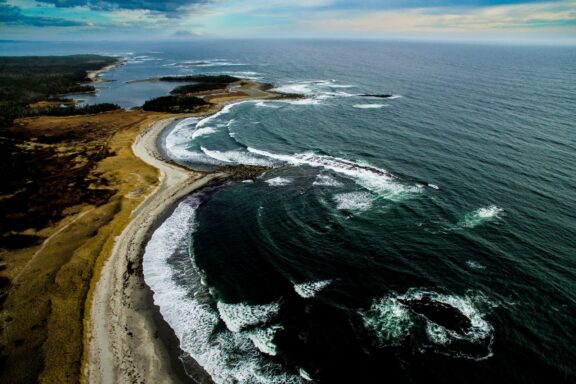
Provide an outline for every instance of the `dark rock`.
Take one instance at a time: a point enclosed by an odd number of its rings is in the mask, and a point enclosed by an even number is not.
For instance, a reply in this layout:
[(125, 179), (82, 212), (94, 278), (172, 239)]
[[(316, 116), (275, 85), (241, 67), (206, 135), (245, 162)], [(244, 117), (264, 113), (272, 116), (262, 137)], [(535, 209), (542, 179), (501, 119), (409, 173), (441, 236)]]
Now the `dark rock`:
[(217, 169), (218, 172), (222, 172), (228, 174), (228, 178), (232, 180), (253, 180), (261, 176), (266, 171), (270, 170), (270, 167), (261, 166), (243, 165), (236, 165), (232, 166), (227, 166), (221, 167)]
[(393, 97), (393, 95), (387, 94), (362, 94), (358, 96), (365, 97), (383, 98), (389, 98)]
[(398, 298), (398, 302), (408, 307), (414, 313), (424, 316), (429, 320), (445, 328), (463, 335), (467, 334), (469, 332), (472, 325), (471, 320), (458, 309), (448, 304), (431, 299), (429, 295), (425, 295), (420, 299), (415, 299), (407, 300)]

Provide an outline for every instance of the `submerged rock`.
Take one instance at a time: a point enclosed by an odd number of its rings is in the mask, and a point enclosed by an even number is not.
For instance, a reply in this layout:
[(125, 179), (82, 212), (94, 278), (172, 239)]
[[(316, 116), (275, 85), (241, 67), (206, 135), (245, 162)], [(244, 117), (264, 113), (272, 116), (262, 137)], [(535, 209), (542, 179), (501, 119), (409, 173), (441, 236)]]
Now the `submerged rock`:
[(462, 335), (467, 334), (472, 326), (471, 320), (458, 309), (451, 305), (431, 299), (429, 295), (425, 295), (420, 299), (412, 299), (408, 300), (398, 298), (397, 300), (415, 313), (423, 316), (435, 323), (447, 329)]

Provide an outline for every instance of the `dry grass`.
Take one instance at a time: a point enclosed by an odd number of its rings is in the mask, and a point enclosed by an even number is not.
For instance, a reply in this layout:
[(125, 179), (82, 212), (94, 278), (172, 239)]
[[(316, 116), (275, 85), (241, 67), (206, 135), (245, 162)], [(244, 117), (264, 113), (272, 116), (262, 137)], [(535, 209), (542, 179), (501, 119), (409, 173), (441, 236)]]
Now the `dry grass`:
[[(65, 117), (38, 117), (17, 121), (12, 132), (22, 139), (21, 151), (44, 155), (33, 164), (48, 176), (38, 180), (23, 180), (22, 189), (18, 193), (1, 197), (3, 203), (20, 200), (12, 208), (12, 227), (17, 227), (15, 235), (37, 236), (46, 240), (38, 246), (0, 253), (0, 279), (7, 278), (13, 282), (0, 315), (0, 383), (40, 382), (45, 383), (79, 383), (83, 355), (87, 355), (86, 323), (89, 319), (93, 290), (103, 267), (113, 248), (115, 239), (130, 222), (132, 212), (152, 190), (158, 181), (158, 171), (144, 163), (133, 154), (131, 146), (137, 135), (154, 121), (171, 115), (138, 111), (115, 111), (96, 115)], [(205, 97), (215, 104), (198, 111), (204, 115), (218, 111), (224, 103), (256, 98), (278, 98), (282, 96), (265, 91), (265, 86), (250, 81), (235, 92)]]
[[(130, 214), (157, 183), (157, 171), (137, 158), (131, 151), (131, 145), (138, 133), (152, 121), (165, 115), (119, 111), (99, 115), (61, 118), (45, 117), (20, 121), (20, 130), (31, 135), (58, 135), (74, 133), (79, 138), (53, 144), (56, 153), (66, 154), (68, 160), (75, 153), (78, 160), (71, 167), (90, 162), (90, 151), (108, 154), (92, 165), (88, 176), (89, 188), (103, 188), (114, 192), (106, 202), (97, 206), (81, 204), (65, 208), (62, 220), (44, 228), (26, 230), (47, 237), (45, 246), (6, 252), (2, 256), (7, 267), (1, 274), (11, 279), (13, 283), (1, 315), (2, 332), (1, 347), (6, 358), (4, 371), (0, 379), (4, 383), (36, 382), (51, 383), (75, 383), (79, 382), (83, 345), (83, 324), (89, 289), (96, 272), (100, 270), (111, 250), (114, 241), (130, 220)], [(96, 136), (88, 134), (98, 132)], [(64, 176), (62, 182), (68, 182)]]

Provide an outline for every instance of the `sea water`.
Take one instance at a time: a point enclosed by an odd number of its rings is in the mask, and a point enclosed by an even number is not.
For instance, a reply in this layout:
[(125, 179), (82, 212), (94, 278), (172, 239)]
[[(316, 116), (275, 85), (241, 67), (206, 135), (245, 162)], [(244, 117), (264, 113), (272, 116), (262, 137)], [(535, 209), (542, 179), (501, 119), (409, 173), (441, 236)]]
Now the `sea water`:
[[(572, 47), (528, 47), (349, 41), (236, 41), (95, 45), (52, 44), (36, 54), (90, 52), (117, 54), (128, 58), (125, 65), (105, 74), (96, 96), (77, 96), (87, 103), (116, 102), (127, 108), (141, 105), (145, 99), (166, 94), (174, 84), (126, 82), (160, 75), (226, 74), (273, 83), (279, 91), (303, 94), (305, 99), (245, 102), (229, 106), (214, 117), (181, 120), (161, 143), (171, 158), (196, 169), (210, 170), (222, 165), (248, 164), (269, 166), (270, 170), (253, 182), (234, 182), (187, 197), (153, 235), (145, 254), (145, 275), (163, 315), (178, 336), (183, 350), (197, 360), (218, 383), (381, 382), (567, 382), (575, 379), (576, 311), (576, 107), (576, 50)], [(425, 295), (455, 307), (471, 319), (471, 332), (459, 335), (410, 311), (397, 299), (418, 299)], [(24, 53), (31, 47), (12, 46)], [(378, 94), (393, 96), (387, 98), (367, 97)]]

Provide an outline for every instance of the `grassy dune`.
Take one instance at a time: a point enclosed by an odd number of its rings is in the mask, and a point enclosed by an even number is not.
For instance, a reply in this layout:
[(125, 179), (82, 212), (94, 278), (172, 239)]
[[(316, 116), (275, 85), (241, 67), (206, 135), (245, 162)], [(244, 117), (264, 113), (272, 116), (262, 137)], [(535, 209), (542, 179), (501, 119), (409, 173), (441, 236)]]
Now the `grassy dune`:
[[(60, 118), (48, 117), (19, 120), (16, 130), (19, 135), (27, 137), (30, 143), (37, 143), (38, 135), (51, 136), (55, 142), (50, 144), (30, 144), (31, 150), (38, 145), (51, 150), (52, 156), (44, 160), (54, 172), (47, 176), (53, 184), (65, 184), (69, 189), (70, 205), (62, 208), (61, 219), (38, 228), (28, 228), (20, 233), (38, 236), (45, 239), (43, 245), (4, 252), (0, 255), (6, 268), (1, 274), (13, 281), (0, 318), (2, 329), (1, 345), (3, 358), (3, 371), (0, 382), (12, 383), (40, 381), (46, 383), (75, 383), (79, 381), (83, 344), (83, 332), (84, 310), (91, 282), (95, 272), (102, 266), (113, 245), (115, 236), (119, 235), (130, 219), (130, 214), (157, 183), (157, 171), (137, 158), (131, 151), (131, 144), (141, 130), (164, 115), (139, 112), (118, 111), (96, 115)], [(74, 201), (75, 187), (105, 192), (108, 197), (95, 204)], [(86, 176), (87, 185), (69, 182), (69, 172), (57, 173), (59, 169), (68, 170), (79, 165), (91, 164)], [(63, 141), (56, 141), (55, 136), (62, 132), (67, 132)], [(80, 128), (87, 134), (69, 136), (69, 132), (77, 132)], [(46, 209), (55, 209), (48, 204)]]
[[(0, 155), (4, 185), (0, 189), (0, 325), (0, 383), (79, 383), (89, 340), (85, 339), (94, 288), (105, 262), (111, 254), (115, 241), (131, 220), (131, 213), (158, 184), (158, 172), (135, 156), (131, 147), (137, 136), (153, 122), (173, 115), (157, 112), (115, 110), (110, 112), (77, 116), (42, 116), (17, 119), (0, 131)], [(202, 105), (191, 109), (194, 113), (211, 114), (221, 109), (223, 104), (250, 99), (292, 98), (297, 96), (267, 92), (271, 85), (239, 80), (233, 87), (202, 95)], [(43, 107), (52, 105), (38, 96), (33, 101)], [(188, 112), (186, 108), (177, 108), (179, 112)], [(75, 77), (67, 76), (68, 85)], [(85, 78), (85, 71), (76, 77)]]

